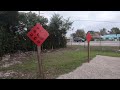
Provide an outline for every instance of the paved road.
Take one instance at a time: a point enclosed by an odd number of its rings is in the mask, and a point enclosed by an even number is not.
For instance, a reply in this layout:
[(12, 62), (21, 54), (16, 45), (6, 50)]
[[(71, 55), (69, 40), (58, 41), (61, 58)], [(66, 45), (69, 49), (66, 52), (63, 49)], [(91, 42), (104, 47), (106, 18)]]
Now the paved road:
[(81, 66), (79, 67), (75, 70), (74, 71), (67, 74), (62, 75), (57, 78), (58, 79), (120, 79), (120, 57), (113, 57), (103, 56), (97, 55), (94, 59), (89, 62), (91, 63), (85, 63)]
[[(90, 44), (92, 46), (101, 46), (99, 45), (104, 46), (119, 46), (120, 44), (120, 42), (118, 41), (101, 41), (101, 44), (100, 41), (91, 41)], [(68, 42), (67, 45), (85, 45), (83, 44), (87, 45), (87, 42), (83, 43), (85, 42)]]

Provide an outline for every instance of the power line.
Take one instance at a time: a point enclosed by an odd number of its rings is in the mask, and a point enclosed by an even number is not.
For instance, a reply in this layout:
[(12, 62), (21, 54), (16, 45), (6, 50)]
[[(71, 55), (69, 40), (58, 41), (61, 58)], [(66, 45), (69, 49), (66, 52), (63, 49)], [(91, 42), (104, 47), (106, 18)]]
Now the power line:
[(98, 22), (103, 22), (114, 23), (120, 23), (120, 22), (116, 22), (108, 21), (103, 21), (91, 20), (73, 20), (76, 21), (87, 21)]

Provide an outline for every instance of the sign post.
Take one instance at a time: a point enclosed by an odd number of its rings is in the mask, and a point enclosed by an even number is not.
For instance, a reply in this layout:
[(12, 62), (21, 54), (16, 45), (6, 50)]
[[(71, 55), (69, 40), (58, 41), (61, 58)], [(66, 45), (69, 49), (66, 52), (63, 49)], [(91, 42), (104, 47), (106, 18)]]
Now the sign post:
[(84, 42), (84, 49), (85, 47), (85, 40)]
[(44, 79), (44, 75), (42, 63), (41, 54), (41, 46), (37, 46), (37, 51), (38, 63), (38, 70), (40, 77)]
[(88, 41), (88, 63), (90, 59), (90, 45)]
[(119, 38), (119, 50), (120, 48), (120, 36)]
[(38, 51), (37, 55), (38, 61), (38, 66), (39, 74), (42, 79), (44, 79), (43, 66), (42, 65), (41, 52), (41, 46), (45, 40), (46, 40), (49, 35), (49, 34), (38, 22), (27, 34), (27, 35), (37, 46), (37, 53)]
[(90, 44), (89, 44), (92, 37), (90, 34), (90, 32), (88, 32), (86, 36), (86, 38), (88, 42), (88, 63), (90, 59)]

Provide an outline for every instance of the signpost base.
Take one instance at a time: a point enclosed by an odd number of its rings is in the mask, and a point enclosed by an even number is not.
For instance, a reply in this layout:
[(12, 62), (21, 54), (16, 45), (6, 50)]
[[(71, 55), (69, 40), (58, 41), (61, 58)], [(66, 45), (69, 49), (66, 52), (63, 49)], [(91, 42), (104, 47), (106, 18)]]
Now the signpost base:
[(120, 36), (119, 38), (119, 51), (120, 49)]
[(90, 54), (89, 56), (90, 52), (90, 46), (88, 41), (88, 62), (89, 64), (90, 56)]
[(90, 45), (89, 44), (92, 37), (90, 34), (90, 32), (88, 32), (86, 36), (86, 38), (88, 42), (88, 62), (89, 64), (90, 56), (89, 58), (90, 54), (89, 56), (90, 52)]
[(44, 79), (43, 66), (42, 66), (41, 53), (41, 46), (37, 46), (37, 51), (38, 51), (37, 55), (38, 59), (38, 69), (39, 75), (41, 79)]

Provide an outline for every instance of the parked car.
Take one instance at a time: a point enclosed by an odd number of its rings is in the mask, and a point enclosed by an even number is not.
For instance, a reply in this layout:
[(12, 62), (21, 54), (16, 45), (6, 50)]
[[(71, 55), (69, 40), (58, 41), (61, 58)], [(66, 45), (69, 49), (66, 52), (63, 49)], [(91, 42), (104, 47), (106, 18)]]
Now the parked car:
[(76, 37), (72, 39), (76, 42), (85, 42), (85, 39), (84, 39), (80, 37)]

